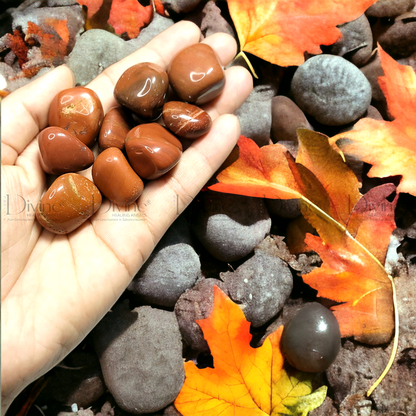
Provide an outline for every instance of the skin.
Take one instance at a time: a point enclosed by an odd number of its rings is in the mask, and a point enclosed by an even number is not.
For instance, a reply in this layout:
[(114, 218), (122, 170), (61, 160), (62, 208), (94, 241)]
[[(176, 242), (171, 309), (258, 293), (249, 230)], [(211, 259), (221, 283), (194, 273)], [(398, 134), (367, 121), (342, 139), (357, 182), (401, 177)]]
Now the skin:
[[(26, 386), (51, 369), (82, 341), (113, 305), (151, 253), (170, 225), (192, 200), (229, 154), (238, 139), (240, 132), (237, 118), (230, 114), (242, 104), (252, 89), (252, 77), (243, 67), (232, 67), (226, 71), (226, 86), (222, 95), (204, 107), (214, 120), (212, 128), (205, 137), (195, 141), (183, 154), (179, 163), (169, 174), (146, 185), (144, 192), (134, 206), (129, 206), (130, 221), (120, 221), (118, 209), (110, 208), (108, 200), (104, 202), (97, 214), (72, 233), (65, 235), (55, 235), (43, 229), (36, 221), (29, 203), (35, 207), (48, 186), (46, 177), (39, 164), (39, 150), (36, 138), (39, 131), (46, 127), (49, 104), (58, 92), (74, 86), (74, 76), (66, 66), (61, 66), (6, 97), (2, 102), (1, 189), (3, 202), (9, 197), (8, 212), (16, 214), (7, 216), (3, 204), (1, 249), (2, 253), (2, 366), (1, 370), (2, 414), (6, 411), (12, 401)], [(131, 66), (140, 62), (154, 62), (165, 69), (178, 51), (199, 41), (201, 31), (193, 24), (183, 20), (155, 38), (143, 48), (108, 68), (87, 86), (98, 94), (106, 112), (116, 105), (113, 95), (114, 85), (123, 72)], [(217, 51), (223, 65), (228, 64), (236, 54), (236, 44), (233, 38), (224, 34), (217, 34), (203, 40)], [(22, 197), (26, 202), (26, 209), (17, 214), (22, 208)], [(85, 175), (91, 177), (90, 169)]]

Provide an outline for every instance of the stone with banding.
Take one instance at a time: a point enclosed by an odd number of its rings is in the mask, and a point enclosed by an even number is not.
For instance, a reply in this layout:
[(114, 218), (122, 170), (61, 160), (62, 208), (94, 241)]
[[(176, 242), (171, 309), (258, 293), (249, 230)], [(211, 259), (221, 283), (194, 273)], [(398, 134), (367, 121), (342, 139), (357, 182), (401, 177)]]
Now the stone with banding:
[(36, 217), (39, 223), (46, 229), (56, 234), (66, 234), (72, 232), (90, 218), (101, 206), (102, 198), (99, 190), (92, 181), (76, 173), (68, 173), (58, 177), (52, 184), (41, 199), (36, 209)]
[(130, 164), (134, 170), (141, 178), (150, 179), (155, 179), (166, 173), (175, 166), (178, 162), (182, 153), (182, 146), (178, 139), (157, 123), (141, 124), (129, 131), (126, 138), (125, 147)]
[(48, 116), (48, 122), (49, 126), (55, 126), (60, 127), (66, 130), (88, 146), (92, 146), (100, 130), (104, 117), (104, 112), (102, 104), (99, 97), (93, 90), (83, 87), (75, 87), (61, 91), (55, 96), (51, 103)]
[(208, 132), (212, 124), (211, 116), (199, 107), (193, 105), (177, 101), (171, 101), (164, 105), (162, 114), (165, 125), (170, 130), (176, 135), (182, 137), (190, 139), (196, 139)]
[(207, 103), (218, 96), (224, 88), (225, 82), (225, 77), (223, 69), (219, 62), (218, 54), (209, 46), (205, 44), (200, 43), (191, 46), (179, 52), (172, 61), (168, 72), (170, 84), (181, 100), (199, 105)]
[(113, 147), (105, 150), (98, 156), (94, 163), (92, 170), (92, 176), (95, 184), (100, 190), (104, 196), (108, 198), (111, 202), (121, 206), (127, 206), (131, 204), (140, 196), (143, 191), (143, 182), (130, 166), (120, 149)]
[(126, 70), (121, 76), (117, 82), (114, 91), (114, 96), (118, 103), (123, 106), (128, 108), (144, 120), (154, 120), (160, 116), (165, 99), (169, 84), (168, 76), (165, 70), (158, 65), (149, 62), (145, 62), (133, 66)]
[(38, 141), (40, 153), (40, 163), (42, 168), (46, 173), (58, 175), (71, 172), (75, 172), (86, 169), (94, 163), (94, 156), (91, 150), (82, 142), (62, 128), (58, 127), (48, 127), (40, 132), (38, 136)]
[(129, 130), (133, 127), (131, 118), (127, 112), (121, 107), (112, 108), (105, 116), (100, 132), (98, 142), (101, 149), (106, 149), (112, 147), (116, 147), (123, 151), (126, 136)]

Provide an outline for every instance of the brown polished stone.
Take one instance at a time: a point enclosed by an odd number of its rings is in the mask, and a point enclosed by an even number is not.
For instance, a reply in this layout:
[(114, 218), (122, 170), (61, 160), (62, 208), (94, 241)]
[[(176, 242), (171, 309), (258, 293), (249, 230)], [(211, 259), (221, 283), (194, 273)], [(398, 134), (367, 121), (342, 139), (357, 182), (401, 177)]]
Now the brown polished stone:
[(94, 214), (101, 206), (102, 198), (98, 188), (88, 179), (76, 173), (68, 173), (58, 177), (52, 184), (41, 199), (36, 209), (36, 217), (39, 223), (46, 229), (57, 234), (66, 234), (76, 229)]
[(117, 108), (113, 108), (105, 115), (100, 132), (98, 141), (101, 149), (106, 149), (112, 147), (116, 147), (123, 151), (125, 139), (128, 132), (132, 127), (132, 121), (129, 116), (124, 109), (120, 107), (115, 107)]
[(94, 163), (94, 156), (91, 150), (82, 142), (62, 128), (58, 127), (48, 127), (40, 132), (38, 136), (38, 141), (40, 153), (40, 163), (42, 168), (46, 173), (58, 175), (70, 172), (75, 172), (86, 169)]
[(224, 87), (225, 81), (224, 71), (219, 62), (219, 59), (216, 53), (210, 46), (200, 43), (189, 47), (183, 50), (176, 55), (172, 61), (168, 72), (170, 84), (180, 98), (182, 100), (200, 105), (205, 103), (217, 97), (222, 91)]
[(101, 192), (105, 196), (112, 202), (120, 206), (126, 206), (131, 204), (141, 195), (144, 186), (142, 181), (138, 175), (133, 170), (124, 156), (120, 149), (113, 147), (105, 150), (98, 156), (94, 163), (92, 170), (92, 175), (94, 182)]
[(147, 120), (155, 120), (160, 114), (164, 104), (169, 82), (167, 73), (159, 66), (155, 64), (146, 62), (135, 65), (124, 72), (119, 79), (114, 90), (114, 95), (119, 104), (128, 108), (138, 115), (141, 118)]
[(163, 108), (163, 119), (166, 127), (178, 136), (190, 139), (195, 139), (207, 133), (211, 127), (212, 123), (211, 116), (199, 107), (193, 105), (177, 101), (172, 101), (165, 104)]
[(76, 137), (88, 146), (92, 146), (97, 135), (98, 135), (104, 116), (104, 112), (102, 104), (97, 94), (90, 89), (83, 87), (75, 87), (61, 91), (55, 96), (50, 106), (48, 120), (50, 126), (55, 126), (63, 128)]
[(157, 123), (150, 123), (137, 126), (131, 130), (127, 135), (125, 147), (129, 161), (133, 169), (141, 178), (152, 179), (156, 179), (174, 167), (179, 160), (182, 153), (182, 144), (171, 133)]

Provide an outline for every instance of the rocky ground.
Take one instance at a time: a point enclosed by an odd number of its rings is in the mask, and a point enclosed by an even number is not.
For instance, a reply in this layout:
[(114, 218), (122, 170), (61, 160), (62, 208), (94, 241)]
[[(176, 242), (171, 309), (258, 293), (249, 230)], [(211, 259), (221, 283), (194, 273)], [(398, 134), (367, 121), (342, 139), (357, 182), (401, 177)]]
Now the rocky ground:
[[(203, 191), (172, 226), (114, 307), (94, 330), (62, 363), (45, 375), (37, 385), (47, 380), (28, 415), (60, 415), (105, 416), (134, 414), (179, 415), (172, 404), (182, 385), (184, 377), (183, 359), (192, 359), (203, 367), (212, 364), (208, 346), (195, 320), (208, 316), (212, 308), (214, 283), (219, 286), (243, 309), (248, 321), (252, 323), (253, 345), (259, 345), (267, 334), (288, 321), (303, 304), (317, 300), (315, 291), (303, 283), (301, 276), (320, 264), (320, 258), (314, 253), (291, 255), (286, 244), (286, 231), (300, 215), (297, 201), (269, 201)], [(383, 72), (374, 46), (376, 41), (395, 59), (416, 69), (416, 9), (414, 0), (382, 0), (357, 20), (342, 26), (343, 39), (323, 50), (327, 55), (311, 59), (294, 78), (295, 68), (281, 68), (250, 56), (259, 78), (252, 93), (237, 113), (242, 127), (242, 134), (253, 139), (260, 146), (279, 141), (295, 155), (297, 150), (296, 127), (306, 127), (330, 135), (350, 129), (360, 116), (389, 120), (385, 99), (376, 81)], [(220, 31), (236, 36), (225, 1), (162, 0), (171, 17), (155, 14), (151, 23), (134, 39), (126, 40), (102, 29), (84, 31), (85, 14), (75, 0), (27, 0), (17, 8), (20, 2), (4, 0), (0, 4), (9, 10), (0, 15), (0, 74), (1, 90), (13, 91), (57, 65), (65, 63), (73, 70), (78, 85), (85, 85), (105, 68), (136, 50), (177, 20), (188, 19), (199, 25), (204, 37)], [(391, 344), (374, 347), (343, 338), (341, 352), (326, 372), (317, 375), (317, 383), (329, 385), (328, 396), (321, 407), (310, 413), (314, 416), (358, 415), (379, 416), (416, 416), (415, 384), (416, 379), (416, 198), (401, 193), (396, 211), (397, 228), (392, 235), (386, 265), (396, 284), (400, 325), (399, 349), (394, 365), (382, 383), (368, 399), (365, 393), (382, 371), (388, 361)], [(50, 16), (68, 20), (69, 33), (68, 54), (41, 69), (32, 79), (22, 75), (16, 55), (11, 52), (4, 35), (18, 29), (25, 33), (30, 21), (41, 27)], [(302, 102), (303, 92), (312, 86), (318, 89), (323, 69), (332, 67), (336, 68), (326, 78), (340, 84), (346, 79), (355, 80), (343, 86), (345, 94), (341, 107), (328, 96), (327, 111), (323, 113), (313, 101)], [(362, 193), (383, 181), (367, 178), (368, 166), (359, 162), (353, 169), (363, 181)], [(17, 414), (33, 390), (33, 384), (19, 396), (9, 411), (10, 416)], [(27, 68), (39, 68), (43, 62), (34, 45)], [(246, 65), (239, 58), (233, 65)]]

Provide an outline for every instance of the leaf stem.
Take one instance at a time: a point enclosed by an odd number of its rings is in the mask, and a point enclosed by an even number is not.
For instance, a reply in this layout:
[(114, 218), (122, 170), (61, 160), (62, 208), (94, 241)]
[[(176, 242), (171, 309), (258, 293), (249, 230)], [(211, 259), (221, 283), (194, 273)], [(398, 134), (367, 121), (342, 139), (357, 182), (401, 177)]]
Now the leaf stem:
[(370, 388), (366, 393), (367, 397), (371, 395), (375, 389), (381, 382), (384, 378), (390, 369), (393, 363), (398, 350), (399, 332), (399, 316), (397, 306), (396, 291), (393, 279), (389, 274), (388, 276), (392, 284), (393, 296), (393, 301), (395, 321), (395, 332), (393, 345), (389, 360), (384, 370), (380, 376), (376, 381)]
[(240, 51), (236, 56), (234, 59), (235, 61), (239, 56), (243, 57), (249, 67), (251, 72), (254, 77), (254, 78), (259, 79), (252, 65), (247, 56), (244, 52), (245, 51)]

